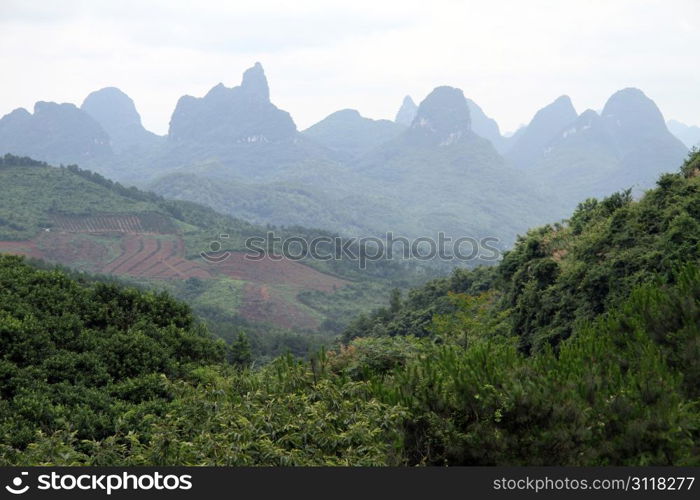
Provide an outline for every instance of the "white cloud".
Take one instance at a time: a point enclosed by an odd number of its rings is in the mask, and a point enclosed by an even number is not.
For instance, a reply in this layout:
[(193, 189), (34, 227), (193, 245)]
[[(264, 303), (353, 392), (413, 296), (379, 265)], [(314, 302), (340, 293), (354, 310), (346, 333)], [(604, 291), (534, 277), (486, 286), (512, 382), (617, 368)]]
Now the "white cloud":
[(536, 1), (472, 1), (390, 2), (381, 0), (346, 2), (297, 1), (293, 2), (79, 1), (52, 1), (3, 1), (0, 5), (0, 51), (3, 68), (3, 92), (0, 96), (0, 115), (20, 106), (31, 108), (37, 99), (80, 103), (90, 91), (109, 85), (118, 86), (134, 99), (147, 127), (164, 134), (177, 99), (183, 94), (202, 95), (220, 80), (230, 86), (238, 84), (242, 71), (257, 60), (262, 62), (270, 80), (273, 102), (290, 112), (301, 129), (345, 106), (359, 109), (366, 117), (391, 118), (407, 92), (419, 101), (437, 84), (459, 86), (507, 131), (530, 119), (536, 110), (566, 92), (579, 110), (601, 108), (606, 98), (620, 88), (636, 85), (656, 101), (666, 116), (690, 123), (700, 123), (700, 68), (694, 63), (700, 35), (689, 20), (700, 14), (698, 0)]

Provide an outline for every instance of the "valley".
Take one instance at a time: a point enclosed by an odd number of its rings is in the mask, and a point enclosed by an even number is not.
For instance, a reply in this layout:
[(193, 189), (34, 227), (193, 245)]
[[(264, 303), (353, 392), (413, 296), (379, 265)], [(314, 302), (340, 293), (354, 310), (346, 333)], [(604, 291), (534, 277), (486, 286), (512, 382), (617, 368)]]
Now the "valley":
[[(0, 252), (19, 255), (67, 267), (77, 271), (145, 288), (166, 290), (189, 303), (221, 338), (232, 340), (241, 330), (254, 339), (278, 336), (283, 346), (287, 337), (295, 346), (295, 352), (304, 355), (311, 342), (328, 342), (350, 319), (349, 313), (367, 311), (394, 286), (406, 287), (426, 279), (426, 274), (378, 262), (374, 272), (359, 273), (354, 262), (322, 262), (307, 258), (301, 261), (276, 256), (259, 259), (247, 259), (245, 238), (264, 236), (269, 229), (218, 214), (212, 210), (189, 202), (168, 201), (153, 194), (122, 186), (100, 176), (74, 167), (58, 168), (39, 162), (7, 155), (0, 166), (0, 179), (5, 195), (0, 201)], [(229, 236), (216, 253), (211, 253), (210, 246), (223, 232)], [(262, 339), (256, 353), (261, 359), (269, 355)], [(298, 229), (291, 232), (279, 229), (278, 234), (301, 234)], [(304, 230), (312, 238), (316, 230)], [(353, 290), (351, 294), (341, 291), (345, 288)]]

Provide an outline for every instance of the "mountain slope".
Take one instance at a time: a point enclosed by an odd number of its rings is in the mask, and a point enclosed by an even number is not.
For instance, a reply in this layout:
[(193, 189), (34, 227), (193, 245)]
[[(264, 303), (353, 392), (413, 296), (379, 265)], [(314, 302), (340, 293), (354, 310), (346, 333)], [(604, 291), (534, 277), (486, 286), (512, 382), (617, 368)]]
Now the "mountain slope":
[[(155, 194), (124, 187), (96, 174), (75, 167), (57, 168), (28, 159), (6, 156), (0, 159), (0, 184), (4, 188), (0, 201), (0, 252), (26, 255), (87, 272), (118, 276), (135, 283), (167, 289), (179, 297), (186, 298), (194, 308), (219, 325), (217, 333), (228, 338), (243, 326), (262, 334), (280, 328), (306, 332), (322, 328), (328, 333), (326, 321), (333, 317), (342, 326), (342, 318), (335, 318), (337, 310), (369, 307), (378, 294), (392, 286), (396, 275), (406, 279), (401, 266), (386, 262), (376, 263), (360, 276), (357, 262), (345, 257), (328, 262), (307, 257), (302, 260), (267, 258), (253, 260), (246, 258), (246, 241), (250, 236), (265, 240), (270, 227), (256, 226), (189, 202), (166, 200)], [(291, 230), (275, 230), (278, 238), (303, 237), (307, 240), (333, 234), (298, 227)], [(357, 293), (338, 299), (336, 307), (327, 307), (328, 297), (347, 287)], [(313, 300), (301, 299), (303, 292), (315, 292)], [(280, 255), (280, 243), (274, 243), (272, 251)], [(296, 346), (302, 350), (309, 342), (301, 340)], [(220, 246), (213, 251), (213, 241)]]
[(668, 120), (667, 125), (669, 131), (684, 143), (689, 149), (695, 147), (700, 147), (700, 127), (692, 125), (688, 125), (674, 120)]
[(592, 196), (604, 196), (621, 189), (634, 188), (636, 193), (653, 185), (659, 174), (663, 172), (667, 165), (679, 164), (687, 153), (687, 148), (666, 129), (663, 117), (654, 102), (637, 89), (624, 89), (610, 96), (600, 116), (590, 109), (550, 139), (539, 158), (530, 169), (535, 178), (556, 188), (563, 198), (569, 200), (569, 208), (573, 209), (574, 200)]
[(505, 156), (508, 161), (519, 168), (532, 168), (539, 162), (548, 143), (567, 126), (576, 120), (577, 114), (569, 97), (564, 95), (559, 97), (555, 101), (538, 111), (531, 121), (508, 150)]
[(72, 104), (59, 104), (51, 102), (36, 102), (33, 115), (21, 107), (0, 119), (0, 155), (9, 153), (28, 156), (57, 163), (74, 163), (78, 161), (93, 161), (108, 158), (112, 153), (108, 134), (104, 130), (93, 118)]
[(472, 271), (456, 270), (452, 277), (434, 281), (368, 316), (358, 318), (344, 336), (348, 342), (337, 363), (349, 373), (362, 373), (365, 365), (377, 366), (378, 376), (356, 375), (381, 385), (380, 394), (391, 394), (382, 401), (405, 404), (413, 413), (405, 435), (410, 447), (410, 464), (492, 465), (697, 464), (698, 416), (694, 409), (700, 395), (700, 191), (700, 155), (696, 154), (687, 160), (679, 173), (661, 175), (658, 185), (637, 202), (624, 193), (582, 203), (566, 224), (531, 229), (496, 268)]
[(370, 318), (360, 318), (345, 333), (345, 338), (407, 335), (430, 336), (435, 325), (433, 316), (459, 311), (458, 305), (450, 300), (450, 294), (478, 295), (490, 291), (497, 292), (502, 301), (493, 304), (514, 320), (508, 325), (524, 350), (542, 350), (547, 343), (556, 344), (569, 337), (581, 322), (591, 321), (603, 313), (616, 309), (637, 287), (646, 283), (673, 283), (676, 279), (675, 273), (686, 264), (700, 266), (700, 152), (687, 157), (679, 172), (662, 174), (654, 187), (636, 201), (626, 192), (619, 192), (602, 199), (591, 199), (581, 202), (565, 223), (550, 224), (529, 230), (504, 257), (499, 266), (455, 270), (450, 277), (436, 279), (413, 291), (391, 315), (379, 310)]
[(499, 127), (496, 121), (486, 115), (481, 108), (472, 99), (467, 99), (467, 103), (470, 111), (472, 130), (478, 135), (489, 140), (498, 152), (502, 153), (507, 146), (508, 140), (501, 135)]
[(418, 109), (418, 107), (413, 100), (410, 95), (405, 96), (401, 106), (396, 115), (394, 121), (398, 124), (406, 126), (410, 126), (414, 119)]
[(346, 109), (333, 113), (318, 123), (302, 132), (302, 134), (334, 151), (340, 161), (349, 161), (362, 155), (383, 143), (392, 139), (404, 130), (402, 126), (388, 120), (374, 120), (363, 117), (356, 110)]
[(461, 90), (448, 87), (437, 87), (420, 105), (411, 127), (396, 139), (385, 144), (351, 166), (373, 186), (391, 186), (391, 195), (402, 212), (403, 220), (412, 222), (398, 227), (410, 227), (411, 234), (433, 236), (441, 230), (454, 237), (471, 236), (475, 237), (496, 236), (507, 246), (525, 226), (548, 219), (544, 195), (509, 167), (498, 154), (488, 140), (478, 136), (472, 131), (469, 107)]
[(52, 271), (37, 270), (14, 258), (0, 257), (0, 320), (1, 464), (20, 466), (29, 464), (125, 466), (203, 465), (606, 466), (697, 466), (700, 436), (700, 256), (700, 155), (688, 158), (680, 173), (662, 175), (657, 186), (637, 202), (624, 193), (581, 204), (568, 223), (529, 230), (498, 267), (473, 271), (457, 270), (452, 277), (428, 283), (405, 298), (393, 291), (390, 306), (357, 320), (354, 331), (363, 335), (333, 349), (320, 351), (304, 361), (285, 355), (264, 366), (250, 366), (250, 351), (244, 335), (229, 349), (230, 367), (222, 361), (223, 348), (212, 341), (185, 306), (164, 294), (146, 293)]
[(119, 89), (112, 87), (107, 87), (89, 94), (81, 105), (81, 109), (99, 123), (108, 134), (112, 148), (117, 153), (122, 153), (134, 148), (145, 150), (154, 146), (159, 142), (160, 138), (144, 128), (141, 122), (141, 118), (136, 109), (133, 100)]

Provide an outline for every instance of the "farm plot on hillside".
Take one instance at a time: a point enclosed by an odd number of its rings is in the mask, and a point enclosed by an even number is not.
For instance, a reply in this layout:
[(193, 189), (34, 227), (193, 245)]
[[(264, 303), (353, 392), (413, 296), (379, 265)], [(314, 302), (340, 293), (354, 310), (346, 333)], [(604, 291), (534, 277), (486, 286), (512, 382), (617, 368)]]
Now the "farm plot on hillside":
[(136, 215), (132, 214), (110, 214), (86, 216), (76, 215), (52, 215), (53, 225), (52, 230), (61, 232), (80, 233), (99, 233), (114, 232), (132, 234), (173, 234), (176, 228), (170, 219), (158, 213), (150, 212)]
[(211, 277), (211, 273), (195, 262), (181, 258), (184, 250), (184, 244), (180, 237), (156, 237), (128, 234), (123, 238), (121, 247), (122, 251), (121, 255), (103, 267), (100, 271), (106, 274), (127, 275), (138, 277), (162, 279), (185, 279), (193, 277), (206, 279)]

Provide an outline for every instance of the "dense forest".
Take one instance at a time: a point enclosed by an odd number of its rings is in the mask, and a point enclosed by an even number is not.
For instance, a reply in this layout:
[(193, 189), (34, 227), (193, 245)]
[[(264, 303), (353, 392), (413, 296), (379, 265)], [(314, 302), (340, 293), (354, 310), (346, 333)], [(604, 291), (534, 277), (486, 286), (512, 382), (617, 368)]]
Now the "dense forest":
[(392, 292), (386, 307), (356, 319), (343, 333), (341, 342), (304, 360), (285, 354), (260, 367), (251, 363), (250, 345), (242, 334), (228, 346), (215, 340), (187, 307), (170, 296), (71, 276), (59, 270), (39, 269), (14, 256), (0, 259), (0, 465), (178, 465), (700, 465), (700, 154), (694, 152), (678, 173), (662, 175), (656, 187), (636, 202), (628, 191), (582, 203), (567, 222), (530, 230), (496, 267), (457, 271), (408, 293)]

